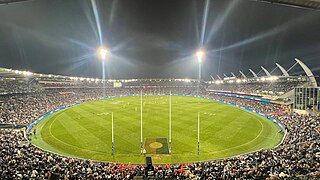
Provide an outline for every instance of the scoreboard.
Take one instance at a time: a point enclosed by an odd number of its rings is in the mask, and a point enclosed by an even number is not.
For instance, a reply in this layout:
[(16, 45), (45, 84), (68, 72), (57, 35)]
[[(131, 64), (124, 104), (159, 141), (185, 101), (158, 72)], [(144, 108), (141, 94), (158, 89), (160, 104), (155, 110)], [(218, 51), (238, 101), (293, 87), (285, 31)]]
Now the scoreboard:
[(122, 87), (122, 83), (120, 82), (114, 82), (113, 85), (113, 87), (118, 88)]

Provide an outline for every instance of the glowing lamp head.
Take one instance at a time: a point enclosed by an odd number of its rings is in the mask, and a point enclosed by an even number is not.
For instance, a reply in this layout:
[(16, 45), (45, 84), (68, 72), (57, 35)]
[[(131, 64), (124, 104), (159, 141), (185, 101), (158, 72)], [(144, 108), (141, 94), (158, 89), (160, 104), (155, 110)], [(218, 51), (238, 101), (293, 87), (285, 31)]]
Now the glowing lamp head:
[(105, 48), (102, 47), (98, 49), (98, 54), (103, 61), (109, 53), (109, 51)]
[(201, 49), (197, 51), (196, 54), (197, 58), (199, 63), (202, 63), (202, 61), (205, 55), (205, 52)]

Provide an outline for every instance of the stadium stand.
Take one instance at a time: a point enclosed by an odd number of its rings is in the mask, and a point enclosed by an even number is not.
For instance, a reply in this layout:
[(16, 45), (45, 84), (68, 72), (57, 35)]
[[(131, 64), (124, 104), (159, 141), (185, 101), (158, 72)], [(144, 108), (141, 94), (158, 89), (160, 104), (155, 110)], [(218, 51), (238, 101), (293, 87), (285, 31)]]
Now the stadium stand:
[(35, 92), (39, 90), (40, 86), (35, 82), (33, 82), (22, 80), (16, 80), (15, 78), (11, 79), (10, 78), (8, 79), (0, 79), (0, 94), (9, 94), (26, 93)]
[[(295, 178), (316, 179), (320, 177), (320, 118), (312, 115), (301, 115), (288, 110), (282, 111), (284, 107), (280, 104), (259, 102), (248, 99), (240, 99), (236, 97), (221, 96), (206, 90), (204, 86), (201, 90), (201, 96), (210, 97), (253, 109), (260, 112), (280, 112), (270, 115), (286, 126), (286, 136), (283, 142), (277, 147), (273, 149), (260, 151), (226, 159), (194, 163), (154, 165), (154, 178), (187, 179), (276, 179)], [(34, 80), (31, 84), (22, 82), (18, 79), (3, 83), (8, 85), (1, 89), (4, 94), (0, 95), (0, 123), (22, 124), (27, 125), (43, 114), (59, 107), (78, 101), (82, 102), (99, 99), (104, 95), (118, 95), (132, 93), (139, 93), (141, 88), (148, 94), (169, 93), (194, 94), (196, 82), (189, 80), (132, 80), (124, 82), (125, 86), (121, 88), (113, 88), (111, 82), (106, 83), (106, 92), (101, 88), (103, 83), (89, 82), (64, 83), (64, 79), (51, 78)], [(82, 160), (58, 155), (39, 149), (31, 144), (25, 139), (23, 130), (9, 128), (0, 130), (0, 179), (131, 179), (144, 176), (146, 170), (143, 165), (123, 164), (116, 162), (99, 162), (88, 160)], [(268, 83), (244, 85), (231, 84), (219, 86), (219, 90), (240, 90), (246, 92), (250, 92), (268, 87), (268, 91), (275, 91), (276, 87), (288, 91), (293, 87), (305, 83), (303, 81), (282, 84), (281, 88), (272, 83)], [(49, 82), (56, 81), (54, 86), (50, 83)], [(6, 81), (4, 77), (1, 81)]]
[[(274, 116), (285, 124), (289, 132), (284, 142), (277, 148), (273, 150), (265, 150), (250, 154), (224, 160), (198, 163), (171, 165), (155, 165), (155, 176), (159, 178), (163, 177), (170, 178), (192, 178), (196, 177), (209, 178), (243, 178), (247, 179), (277, 176), (278, 177), (295, 177), (306, 176), (310, 178), (319, 176), (319, 163), (320, 151), (318, 126), (319, 128), (319, 118), (312, 116), (289, 113)], [(2, 151), (1, 160), (1, 176), (7, 178), (47, 178), (51, 176), (62, 178), (103, 178), (130, 179), (134, 176), (139, 176), (144, 174), (144, 167), (140, 165), (125, 165), (117, 163), (105, 163), (80, 160), (58, 156), (38, 149), (25, 141), (22, 131), (8, 130), (1, 131), (1, 147)], [(270, 104), (262, 106), (249, 100), (247, 100), (238, 105), (250, 107), (257, 110), (268, 111), (274, 111), (279, 109), (278, 105)], [(235, 98), (229, 97), (213, 97), (235, 103), (239, 102)]]
[(306, 81), (294, 81), (290, 82), (267, 82), (269, 83), (263, 82), (245, 83), (239, 84), (241, 83), (225, 84), (215, 84), (210, 86), (210, 89), (214, 90), (227, 91), (234, 91), (252, 93), (270, 95), (278, 95), (278, 96), (282, 95), (296, 87), (303, 85)]

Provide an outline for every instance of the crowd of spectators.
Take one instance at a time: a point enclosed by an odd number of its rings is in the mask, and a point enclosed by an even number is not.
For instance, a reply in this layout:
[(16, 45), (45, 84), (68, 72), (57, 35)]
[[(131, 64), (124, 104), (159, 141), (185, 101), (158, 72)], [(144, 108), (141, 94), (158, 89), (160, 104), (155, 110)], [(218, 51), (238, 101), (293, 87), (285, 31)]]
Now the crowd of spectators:
[[(274, 149), (268, 150), (262, 150), (257, 152), (226, 159), (213, 161), (170, 165), (154, 165), (154, 178), (185, 179), (263, 179), (267, 178), (271, 179), (288, 178), (320, 178), (320, 136), (319, 132), (320, 122), (320, 118), (309, 115), (301, 115), (291, 112), (285, 112), (285, 113), (272, 116), (286, 126), (287, 135), (281, 145)], [(62, 156), (41, 150), (31, 144), (24, 138), (23, 134), (20, 130), (6, 129), (1, 129), (0, 134), (0, 179), (85, 179), (131, 179), (135, 176), (144, 176), (146, 170), (143, 165), (122, 164), (111, 162), (98, 162), (87, 160), (81, 160)], [(73, 91), (73, 93), (61, 94), (56, 90), (49, 90), (33, 93), (0, 96), (0, 123), (13, 123), (26, 124), (30, 123), (42, 114), (62, 106), (78, 101), (86, 101), (100, 98), (105, 95), (114, 95), (134, 93), (140, 93), (140, 89), (135, 88), (131, 89), (121, 88), (123, 89), (109, 89), (108, 92), (98, 89), (78, 89)], [(204, 92), (203, 91), (202, 95), (229, 102), (242, 106), (250, 108), (260, 112), (272, 112), (281, 110), (281, 106), (269, 103), (264, 103), (232, 97), (220, 96)], [(149, 94), (158, 94), (171, 92), (175, 94), (192, 94), (195, 89), (181, 88), (170, 88), (166, 89), (154, 88), (145, 88), (142, 93)]]
[(153, 88), (158, 87), (166, 88), (173, 87), (196, 87), (199, 81), (187, 79), (138, 79), (116, 80), (108, 80), (104, 81), (104, 82), (98, 79), (79, 79), (79, 78), (76, 80), (69, 80), (71, 79), (60, 81), (62, 80), (43, 79), (39, 81), (39, 85), (44, 88), (46, 89), (55, 88), (74, 88), (72, 89), (79, 88), (112, 88), (114, 87), (114, 83), (119, 83), (122, 88), (122, 86), (130, 88), (145, 87)]
[(214, 84), (210, 85), (209, 89), (213, 90), (234, 91), (240, 92), (251, 93), (269, 95), (278, 95), (276, 96), (282, 95), (298, 86), (302, 85), (306, 83), (305, 81), (297, 81), (289, 82), (283, 81), (285, 82), (260, 82), (240, 83), (232, 83)]
[(56, 91), (52, 90), (47, 90), (49, 91), (44, 91), (38, 92), (9, 95), (0, 96), (0, 123), (24, 124), (28, 124), (30, 123), (40, 116), (52, 110), (68, 104), (74, 103), (75, 101), (79, 101), (90, 100), (101, 96), (90, 91), (85, 93), (75, 93), (64, 95), (60, 94)]
[[(103, 83), (101, 80), (96, 79), (84, 78), (85, 79), (78, 78), (77, 80), (71, 79), (66, 80), (44, 79), (26, 79), (4, 78), (0, 80), (0, 94), (11, 94), (24, 93), (37, 92), (43, 89), (70, 89), (93, 88), (100, 89), (105, 87), (108, 88), (113, 88), (114, 81), (110, 80)], [(307, 81), (282, 81), (268, 82), (264, 81), (256, 82), (228, 83), (210, 84), (208, 89), (213, 90), (235, 91), (242, 92), (261, 94), (272, 95), (281, 95), (289, 91), (295, 87), (305, 84)], [(186, 79), (133, 79), (131, 80), (121, 80), (116, 82), (121, 82), (122, 85), (130, 88), (145, 87), (157, 87), (168, 88), (180, 87), (191, 88), (189, 87), (197, 88), (198, 82), (194, 80)], [(202, 82), (202, 86), (206, 86), (206, 83)]]
[(10, 94), (23, 93), (27, 93), (39, 91), (41, 88), (41, 86), (36, 82), (31, 81), (23, 79), (19, 80), (12, 78), (14, 79), (2, 79), (0, 76), (0, 95)]
[(264, 102), (251, 100), (238, 97), (232, 97), (228, 96), (218, 95), (214, 93), (207, 93), (207, 95), (205, 96), (213, 97), (217, 100), (221, 100), (234, 104), (252, 109), (259, 112), (267, 114), (275, 112), (280, 112), (285, 108), (280, 105), (276, 105), (271, 103), (266, 106), (266, 103)]

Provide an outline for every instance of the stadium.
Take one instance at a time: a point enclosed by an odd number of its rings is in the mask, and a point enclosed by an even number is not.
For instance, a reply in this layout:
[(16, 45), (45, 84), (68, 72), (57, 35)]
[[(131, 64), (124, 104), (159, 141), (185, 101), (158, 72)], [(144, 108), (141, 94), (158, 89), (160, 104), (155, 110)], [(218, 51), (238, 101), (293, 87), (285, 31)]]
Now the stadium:
[[(288, 0), (266, 1), (262, 0), (224, 1), (208, 0), (184, 2), (155, 1), (151, 3), (144, 0), (134, 2), (116, 1), (80, 1), (0, 0), (0, 13), (4, 18), (0, 25), (0, 67), (0, 179), (316, 179), (320, 178), (320, 118), (319, 58), (319, 39), (317, 33), (320, 27), (320, 2), (315, 0), (292, 1)], [(196, 37), (188, 37), (189, 27), (195, 28)], [(272, 21), (276, 18), (273, 25), (259, 24), (259, 20)], [(252, 18), (242, 14), (247, 11), (257, 17)], [(253, 29), (246, 32), (241, 31), (248, 26)], [(190, 12), (195, 13), (189, 17), (183, 17)], [(183, 25), (188, 20), (193, 26)], [(300, 30), (297, 25), (305, 25)], [(265, 30), (272, 27), (270, 31), (259, 32)], [(248, 38), (238, 42), (243, 37)], [(213, 18), (212, 29), (210, 22)]]

